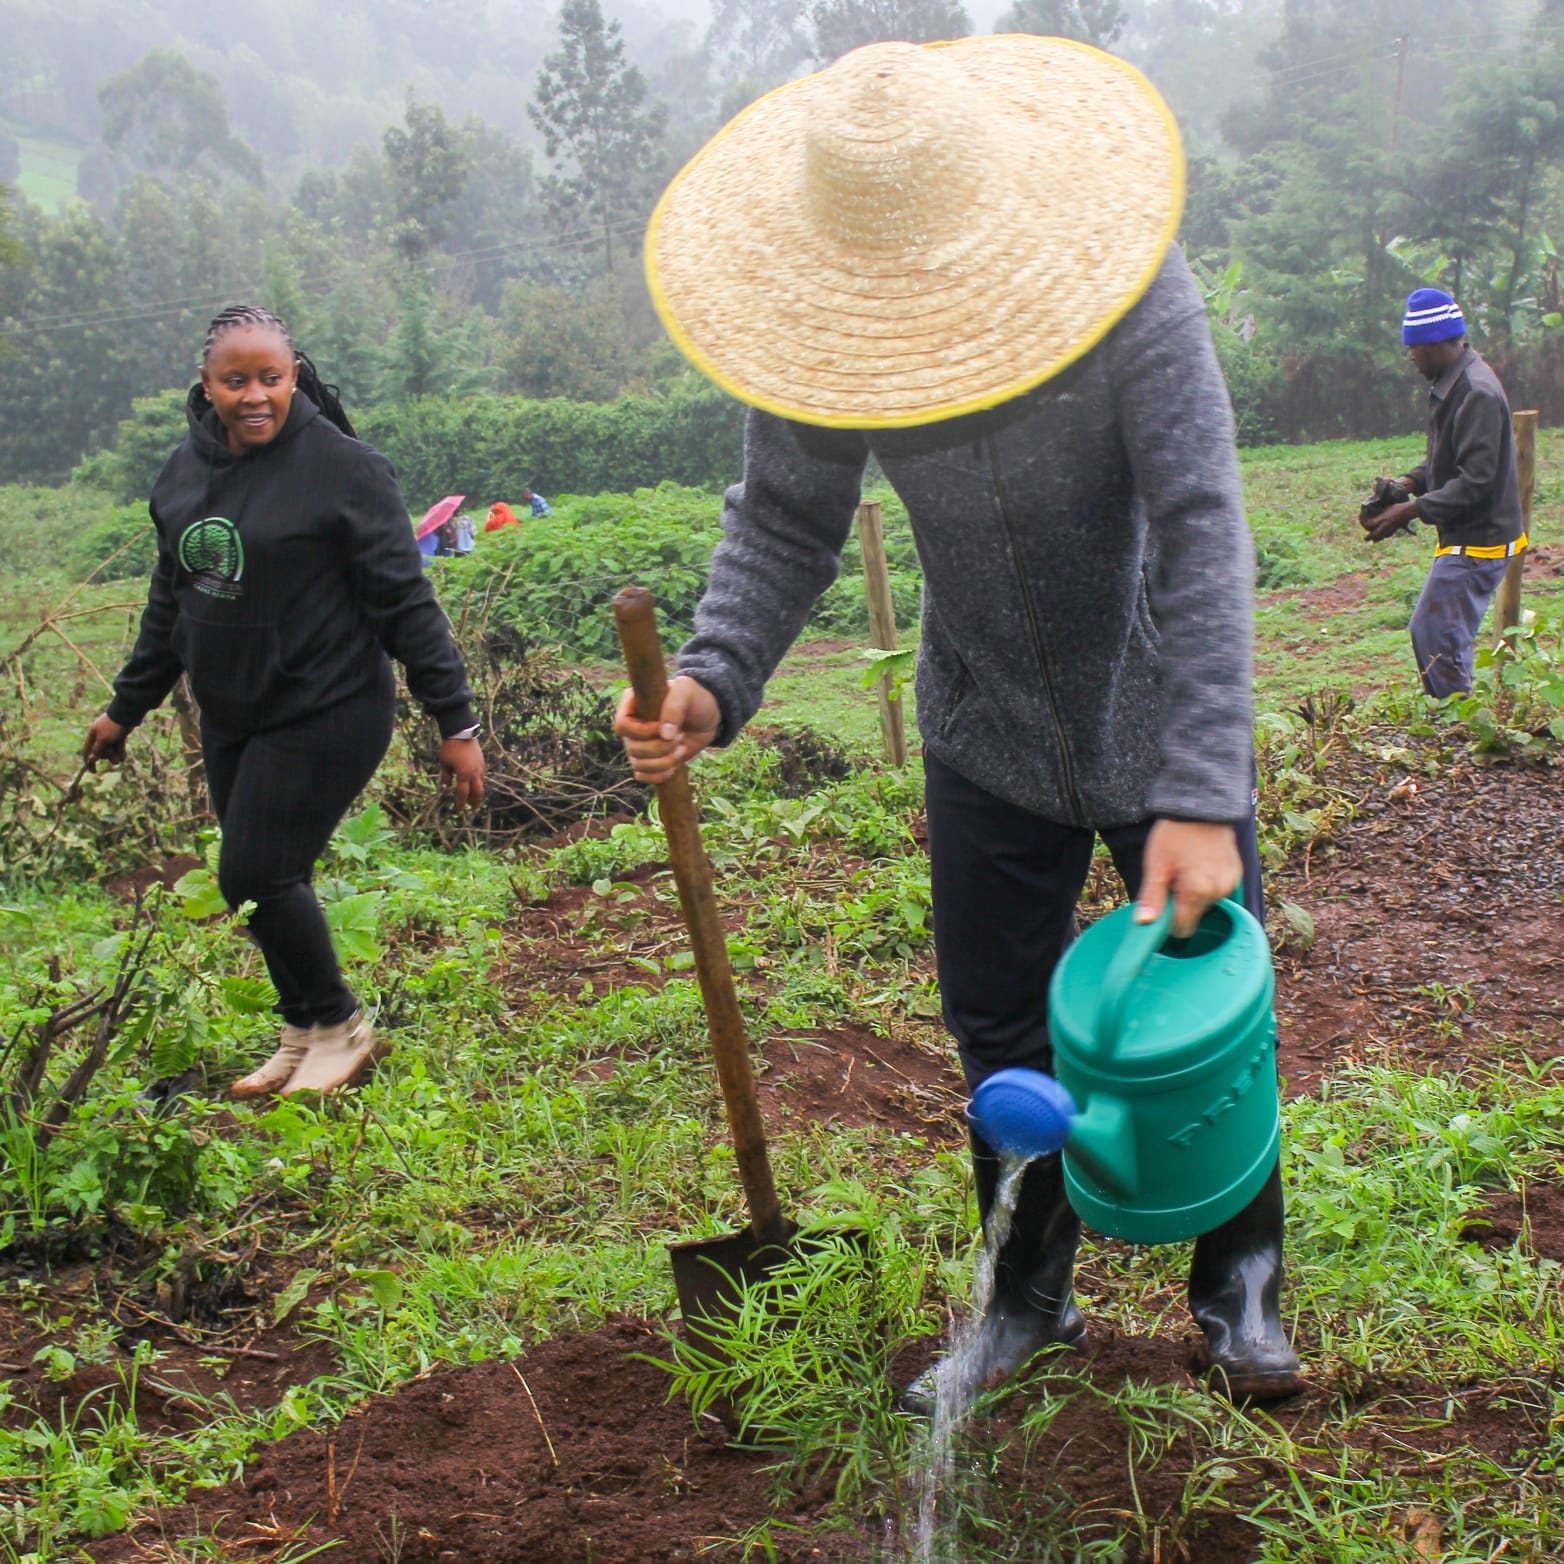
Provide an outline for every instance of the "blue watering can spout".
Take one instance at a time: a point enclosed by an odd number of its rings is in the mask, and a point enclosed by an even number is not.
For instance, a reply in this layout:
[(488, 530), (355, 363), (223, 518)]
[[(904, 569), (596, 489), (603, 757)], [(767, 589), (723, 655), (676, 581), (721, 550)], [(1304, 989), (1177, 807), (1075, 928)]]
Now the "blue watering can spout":
[(1069, 1148), (1070, 1154), (1104, 1190), (1125, 1201), (1134, 1198), (1137, 1186), (1133, 1135), (1130, 1129), (1130, 1107), (1119, 1098), (1095, 1092), (1082, 1112), (1071, 1095), (1054, 1077), (1031, 1069), (1013, 1068), (998, 1072), (978, 1085), (966, 1115), (981, 1138), (1001, 1154), (1030, 1160)]

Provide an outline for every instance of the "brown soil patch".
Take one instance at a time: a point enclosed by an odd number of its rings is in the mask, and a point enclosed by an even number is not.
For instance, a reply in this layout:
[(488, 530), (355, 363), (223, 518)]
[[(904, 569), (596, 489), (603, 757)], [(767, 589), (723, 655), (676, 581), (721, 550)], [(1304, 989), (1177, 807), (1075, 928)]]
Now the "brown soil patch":
[(194, 855), (186, 853), (172, 855), (155, 864), (145, 864), (127, 874), (107, 879), (103, 882), (104, 889), (111, 896), (128, 901), (133, 901), (144, 895), (156, 883), (171, 893), (178, 880), (190, 871), (201, 866), (202, 860)]
[[(242, 1411), (275, 1406), (290, 1387), (332, 1373), (338, 1365), (333, 1350), (324, 1342), (303, 1338), (291, 1320), (241, 1335), (206, 1338), (147, 1313), (88, 1350), (69, 1329), (40, 1329), (38, 1321), (6, 1306), (0, 1306), (0, 1371), (8, 1375), (14, 1401), (4, 1420), (13, 1427), (32, 1422), (35, 1413), (55, 1427), (70, 1423), (86, 1408), (128, 1405), (133, 1388), (137, 1424), (145, 1433), (178, 1433), (209, 1421), (208, 1402)], [(47, 1345), (73, 1349), (78, 1365), (68, 1377), (53, 1379), (33, 1356)], [(141, 1339), (156, 1348), (156, 1359), (136, 1369), (132, 1353)], [(99, 1323), (105, 1315), (85, 1306), (74, 1318)]]
[(1485, 1198), (1481, 1212), (1475, 1214), (1460, 1236), (1489, 1249), (1508, 1248), (1525, 1239), (1528, 1250), (1537, 1257), (1564, 1261), (1564, 1181), (1537, 1181), (1525, 1185), (1518, 1191), (1497, 1192)]
[(764, 1046), (766, 1068), (759, 1081), (767, 1120), (779, 1129), (804, 1122), (863, 1127), (875, 1125), (951, 1143), (964, 1139), (962, 1112), (967, 1097), (952, 1045), (917, 1042), (905, 1037), (881, 1037), (863, 1026), (853, 1025), (768, 1038)]
[[(715, 1418), (693, 1422), (683, 1403), (669, 1404), (663, 1371), (640, 1358), (665, 1352), (659, 1332), (647, 1322), (617, 1318), (595, 1332), (543, 1342), (522, 1359), (435, 1370), (392, 1395), (368, 1401), (328, 1434), (307, 1429), (256, 1451), (240, 1481), (154, 1516), (130, 1534), (96, 1544), (91, 1556), (103, 1564), (181, 1557), (173, 1539), (211, 1535), (245, 1558), (258, 1546), (337, 1542), (345, 1559), (535, 1564), (642, 1564), (739, 1556), (732, 1540), (774, 1511), (767, 1454), (737, 1449)], [(1130, 1425), (1106, 1399), (1128, 1382), (1193, 1384), (1198, 1368), (1189, 1342), (1094, 1332), (1087, 1352), (1054, 1360), (966, 1435), (999, 1483), (979, 1500), (1018, 1541), (1059, 1515), (1122, 1539), (1126, 1564), (1178, 1559), (1206, 1564), (1250, 1564), (1259, 1539), (1243, 1515), (1285, 1474), (1264, 1462), (1236, 1460), (1219, 1505), (1186, 1509), (1190, 1476), (1210, 1453), (1182, 1434), (1155, 1460), (1132, 1448)], [(1344, 1424), (1340, 1400), (1315, 1389), (1272, 1410), (1308, 1459), (1313, 1436), (1341, 1430), (1366, 1463), (1416, 1472), (1429, 1455), (1471, 1448), (1506, 1463), (1545, 1436), (1549, 1398), (1541, 1389), (1416, 1385), (1387, 1387), (1352, 1398), (1356, 1416)], [(781, 1502), (773, 1556), (785, 1560), (865, 1560), (874, 1555), (867, 1538), (819, 1528), (827, 1509), (829, 1481)], [(1046, 1429), (1024, 1438), (1019, 1425), (1051, 1396), (1059, 1409)], [(1138, 1514), (1144, 1521), (1139, 1542), (1125, 1519)]]
[(1389, 733), (1382, 748), (1398, 758), (1377, 766), (1357, 758), (1343, 775), (1331, 777), (1360, 800), (1359, 815), (1330, 849), (1269, 878), (1271, 903), (1285, 897), (1303, 907), (1315, 922), (1312, 949), (1277, 953), (1281, 1070), (1294, 1091), (1311, 1091), (1331, 1069), (1389, 1051), (1456, 1072), (1488, 1062), (1493, 1037), (1529, 1038), (1533, 1056), (1550, 1060), (1564, 1054), (1564, 832), (1558, 773), (1514, 764), (1457, 764), (1431, 777), (1424, 773), (1422, 750)]
[(1259, 594), (1262, 603), (1290, 602), (1296, 604), (1307, 619), (1325, 621), (1341, 613), (1362, 607), (1368, 600), (1372, 579), (1367, 571), (1343, 574), (1331, 582), (1313, 587), (1280, 589)]
[[(240, 1548), (260, 1541), (339, 1542), (344, 1559), (370, 1561), (394, 1556), (406, 1564), (457, 1559), (468, 1564), (653, 1564), (707, 1557), (737, 1557), (737, 1549), (720, 1545), (771, 1513), (764, 1458), (734, 1448), (722, 1426), (709, 1417), (696, 1426), (683, 1403), (667, 1404), (667, 1376), (637, 1355), (664, 1356), (661, 1336), (644, 1322), (620, 1319), (593, 1333), (544, 1341), (519, 1362), (493, 1361), (434, 1372), (351, 1413), (330, 1435), (305, 1430), (257, 1451), (240, 1482), (198, 1497), (188, 1507), (159, 1515), (131, 1535), (98, 1545), (93, 1556), (103, 1563), (158, 1557), (142, 1547), (159, 1539), (211, 1534)], [(829, 1556), (783, 1538), (779, 1559)]]
[[(1251, 1564), (1260, 1549), (1260, 1533), (1242, 1516), (1289, 1476), (1270, 1460), (1234, 1459), (1220, 1493), (1226, 1505), (1186, 1509), (1191, 1474), (1211, 1457), (1186, 1434), (1176, 1436), (1159, 1459), (1133, 1447), (1130, 1424), (1094, 1393), (1113, 1394), (1127, 1383), (1195, 1385), (1201, 1365), (1197, 1342), (1118, 1335), (1092, 1326), (1085, 1353), (1055, 1358), (973, 1435), (993, 1455), (983, 1464), (997, 1473), (998, 1492), (1012, 1506), (1002, 1522), (1013, 1539), (1026, 1538), (1029, 1525), (1043, 1541), (1053, 1514), (1066, 1514), (1078, 1525), (1095, 1526), (1102, 1537), (1124, 1537), (1127, 1561), (1180, 1560), (1193, 1564)], [(1512, 1467), (1518, 1451), (1537, 1447), (1547, 1437), (1551, 1395), (1544, 1384), (1453, 1386), (1419, 1382), (1382, 1386), (1343, 1397), (1315, 1387), (1259, 1413), (1275, 1419), (1296, 1442), (1301, 1462), (1331, 1476), (1339, 1470), (1331, 1446), (1340, 1438), (1362, 1466), (1418, 1474), (1431, 1456), (1469, 1449)], [(1044, 1402), (1051, 1375), (1061, 1408), (1043, 1433), (1025, 1437), (1019, 1425)], [(1126, 1519), (1138, 1512), (1145, 1522), (1139, 1547)]]
[[(507, 979), (514, 990), (575, 996), (586, 980), (609, 990), (632, 986), (660, 988), (669, 975), (664, 964), (668, 955), (688, 949), (670, 867), (665, 863), (645, 864), (614, 878), (614, 890), (602, 897), (589, 886), (566, 886), (520, 909), (508, 947)], [(723, 925), (736, 933), (743, 928), (742, 913), (726, 911)]]

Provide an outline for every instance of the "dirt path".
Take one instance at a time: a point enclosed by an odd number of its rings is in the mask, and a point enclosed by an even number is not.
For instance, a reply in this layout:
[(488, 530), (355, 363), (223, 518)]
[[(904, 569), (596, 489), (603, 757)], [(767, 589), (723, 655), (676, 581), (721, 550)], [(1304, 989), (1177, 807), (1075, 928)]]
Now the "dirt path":
[(1277, 960), (1281, 1071), (1294, 1092), (1311, 1091), (1329, 1071), (1365, 1058), (1400, 1056), (1459, 1073), (1490, 1058), (1495, 1038), (1518, 1042), (1540, 1060), (1564, 1054), (1564, 775), (1513, 765), (1460, 765), (1431, 777), (1393, 733), (1380, 748), (1396, 758), (1375, 766), (1354, 761), (1334, 779), (1361, 801), (1359, 815), (1330, 850), (1271, 878), (1267, 893), (1297, 903), (1314, 921), (1314, 943), (1307, 951), (1282, 949)]

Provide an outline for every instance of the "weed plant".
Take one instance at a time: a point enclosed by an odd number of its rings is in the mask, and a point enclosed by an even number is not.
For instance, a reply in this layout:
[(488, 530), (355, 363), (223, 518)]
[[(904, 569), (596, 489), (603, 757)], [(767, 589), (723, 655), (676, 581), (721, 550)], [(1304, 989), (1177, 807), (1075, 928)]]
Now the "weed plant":
[(878, 1200), (848, 1205), (843, 1187), (828, 1186), (819, 1193), (841, 1213), (833, 1225), (802, 1229), (779, 1266), (744, 1293), (732, 1317), (701, 1321), (698, 1336), (668, 1336), (669, 1358), (656, 1360), (669, 1374), (671, 1393), (685, 1400), (695, 1421), (717, 1409), (734, 1420), (739, 1440), (778, 1452), (775, 1470), (784, 1489), (829, 1479), (838, 1504), (857, 1510), (869, 1493), (898, 1493), (917, 1427), (895, 1412), (889, 1386), (891, 1364), (910, 1343), (939, 1329), (924, 1300), (925, 1255), (907, 1237), (899, 1218)]

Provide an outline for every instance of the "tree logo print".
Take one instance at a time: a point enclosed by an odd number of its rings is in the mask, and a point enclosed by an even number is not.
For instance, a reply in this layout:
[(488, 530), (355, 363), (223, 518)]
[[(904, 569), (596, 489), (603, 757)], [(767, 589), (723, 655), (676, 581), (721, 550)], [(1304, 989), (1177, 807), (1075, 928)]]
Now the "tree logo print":
[(178, 552), (180, 565), (191, 575), (194, 588), (210, 596), (233, 599), (241, 596), (244, 554), (242, 541), (233, 523), (221, 517), (209, 517), (189, 525), (180, 538)]

